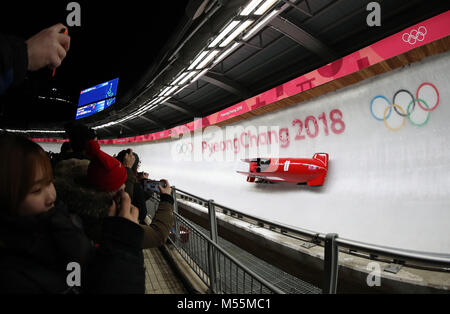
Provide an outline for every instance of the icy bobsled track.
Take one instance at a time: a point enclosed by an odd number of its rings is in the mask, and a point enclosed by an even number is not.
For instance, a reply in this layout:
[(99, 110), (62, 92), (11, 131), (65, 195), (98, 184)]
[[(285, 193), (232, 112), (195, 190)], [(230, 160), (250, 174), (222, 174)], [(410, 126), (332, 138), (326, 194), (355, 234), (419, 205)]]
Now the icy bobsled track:
[[(239, 122), (229, 126), (213, 129), (176, 140), (136, 145), (132, 146), (142, 160), (141, 169), (149, 172), (152, 179), (166, 178), (176, 187), (207, 199), (213, 199), (228, 207), (271, 221), (324, 233), (338, 233), (340, 237), (391, 247), (441, 253), (450, 253), (450, 89), (450, 54), (447, 52), (402, 69), (396, 70), (279, 111)], [(285, 183), (267, 184), (249, 183), (238, 171), (249, 171), (248, 165), (240, 160), (260, 157), (299, 158), (310, 158), (317, 152), (329, 153), (328, 171), (323, 186), (317, 187)], [(113, 154), (128, 146), (103, 146), (106, 152)], [(44, 149), (58, 151), (49, 144), (44, 144)], [(277, 156), (267, 147), (278, 147)], [(232, 131), (226, 132), (227, 127), (235, 127)]]

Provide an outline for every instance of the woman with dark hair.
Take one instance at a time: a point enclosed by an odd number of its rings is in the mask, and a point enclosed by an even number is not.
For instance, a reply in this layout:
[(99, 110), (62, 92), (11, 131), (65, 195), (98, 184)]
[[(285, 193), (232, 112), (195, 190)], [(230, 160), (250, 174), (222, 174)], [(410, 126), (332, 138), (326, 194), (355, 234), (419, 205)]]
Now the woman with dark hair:
[[(93, 246), (92, 242), (80, 227), (74, 223), (77, 219), (75, 215), (70, 215), (63, 204), (58, 201), (53, 181), (52, 167), (46, 154), (40, 146), (25, 137), (9, 133), (0, 133), (0, 293), (77, 293), (81, 292), (100, 293), (145, 293), (145, 277), (141, 247), (143, 232), (137, 223), (137, 210), (131, 203), (129, 196), (123, 191), (119, 191), (115, 197), (121, 201), (110, 206), (108, 216), (103, 219), (101, 240), (98, 247)], [(80, 272), (78, 283), (73, 285), (69, 279), (69, 264), (78, 263)]]
[(137, 169), (139, 162), (139, 158), (136, 153), (133, 152), (131, 148), (126, 150), (123, 150), (118, 153), (116, 159), (122, 163), (127, 171), (127, 179), (125, 183), (125, 190), (130, 196), (133, 201), (134, 190), (137, 180)]
[(133, 205), (137, 206), (139, 210), (139, 221), (143, 224), (147, 213), (146, 201), (151, 195), (146, 194), (143, 188), (138, 179), (138, 168), (140, 164), (139, 156), (130, 149), (119, 151), (116, 159), (122, 163), (127, 171), (127, 179), (125, 183), (125, 190), (130, 196), (132, 200)]
[(125, 190), (128, 194), (131, 190), (132, 199), (132, 203), (139, 208), (139, 220), (144, 230), (143, 247), (144, 248), (158, 247), (164, 244), (169, 236), (170, 230), (174, 222), (173, 211), (173, 205), (174, 201), (171, 195), (171, 188), (167, 180), (163, 180), (167, 187), (158, 187), (160, 191), (159, 196), (159, 203), (155, 215), (152, 219), (149, 226), (145, 221), (147, 214), (146, 202), (150, 196), (144, 189), (138, 178), (138, 170), (140, 162), (138, 155), (131, 149), (127, 149), (119, 152), (116, 158), (124, 165), (127, 170), (128, 177), (126, 182)]

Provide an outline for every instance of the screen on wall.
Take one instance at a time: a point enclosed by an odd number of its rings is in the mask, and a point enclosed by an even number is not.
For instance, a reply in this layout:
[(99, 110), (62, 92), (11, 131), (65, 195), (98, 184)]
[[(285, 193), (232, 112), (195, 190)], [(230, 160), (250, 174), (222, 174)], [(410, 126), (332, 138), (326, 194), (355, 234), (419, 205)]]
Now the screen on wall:
[(107, 99), (106, 99), (81, 107), (77, 108), (76, 119), (84, 118), (99, 112), (107, 108), (112, 105), (115, 101), (115, 97)]
[(117, 92), (118, 78), (111, 80), (97, 85), (81, 91), (78, 104), (78, 108), (107, 98), (115, 97)]

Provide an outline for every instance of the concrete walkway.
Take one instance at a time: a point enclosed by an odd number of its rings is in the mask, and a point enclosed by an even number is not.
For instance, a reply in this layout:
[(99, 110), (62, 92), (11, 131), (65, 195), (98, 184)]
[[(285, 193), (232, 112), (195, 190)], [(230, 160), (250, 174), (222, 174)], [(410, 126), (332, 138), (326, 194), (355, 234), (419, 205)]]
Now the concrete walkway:
[(143, 250), (144, 256), (144, 260), (146, 271), (146, 278), (145, 282), (146, 286), (146, 294), (184, 294), (188, 293), (181, 282), (167, 263), (163, 256), (158, 248), (152, 248)]

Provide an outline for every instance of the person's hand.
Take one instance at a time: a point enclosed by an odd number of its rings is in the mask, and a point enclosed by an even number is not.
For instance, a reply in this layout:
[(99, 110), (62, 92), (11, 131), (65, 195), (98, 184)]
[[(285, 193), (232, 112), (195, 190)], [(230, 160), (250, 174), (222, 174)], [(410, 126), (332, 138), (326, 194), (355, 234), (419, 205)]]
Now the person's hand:
[(165, 182), (166, 186), (167, 187), (163, 187), (160, 185), (158, 185), (159, 191), (160, 189), (160, 194), (166, 194), (171, 195), (172, 191), (172, 189), (169, 183), (166, 179), (162, 179), (161, 181)]
[(132, 149), (128, 149), (128, 152), (125, 154), (124, 159), (124, 166), (128, 168), (132, 168), (133, 165), (135, 161), (135, 157), (133, 153)]
[(145, 172), (139, 172), (138, 175), (138, 180), (142, 180), (147, 179), (149, 178), (149, 174)]
[(131, 204), (131, 200), (129, 194), (122, 190), (119, 190), (114, 198), (113, 203), (109, 209), (108, 216), (117, 216), (122, 217), (131, 221), (138, 224), (139, 211), (138, 208)]
[(67, 34), (60, 33), (61, 29), (68, 28), (64, 25), (60, 23), (45, 29), (26, 40), (28, 55), (28, 70), (35, 71), (47, 66), (53, 69), (60, 66), (70, 47), (70, 38)]

